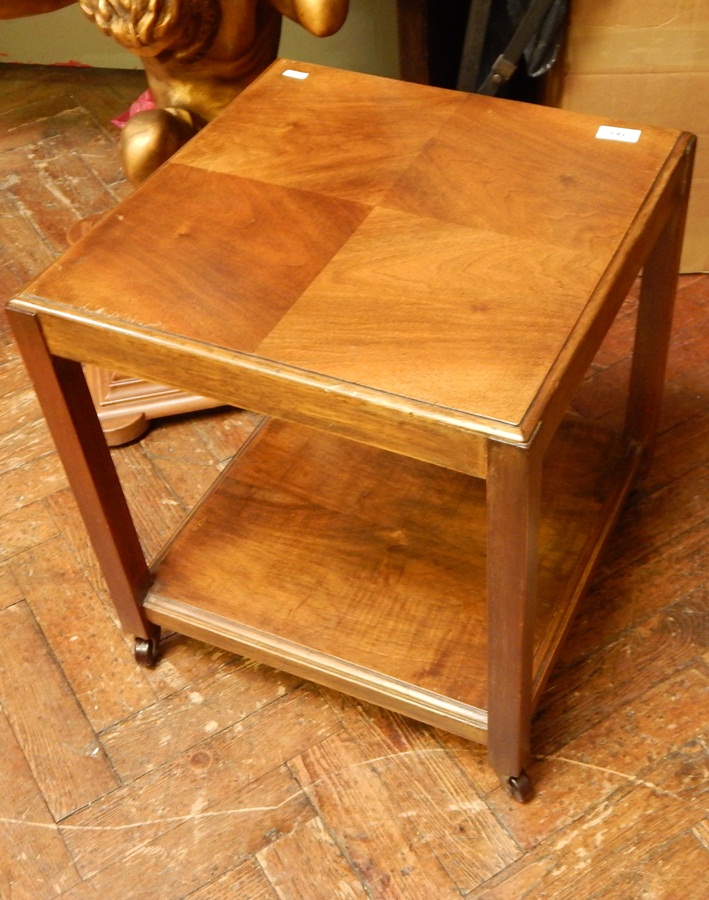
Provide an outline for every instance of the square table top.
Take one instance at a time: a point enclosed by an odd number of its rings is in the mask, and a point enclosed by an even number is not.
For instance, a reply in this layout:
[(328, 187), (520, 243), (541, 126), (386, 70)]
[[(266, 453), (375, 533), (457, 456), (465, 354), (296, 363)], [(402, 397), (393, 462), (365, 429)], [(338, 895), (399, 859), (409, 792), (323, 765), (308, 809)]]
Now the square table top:
[[(530, 438), (563, 371), (607, 303), (606, 280), (624, 260), (667, 180), (682, 137), (677, 131), (642, 127), (637, 135), (616, 127), (623, 124), (539, 106), (429, 87), (280, 59), (219, 116), (32, 284), (17, 302), (41, 311), (52, 349), (79, 359), (90, 349), (93, 360), (131, 371), (130, 347), (139, 340), (178, 348), (185, 355), (207, 355), (275, 377), (320, 383), (328, 392), (413, 413), (463, 422), (470, 429), (521, 442)], [(608, 139), (599, 136), (599, 126), (613, 126)], [(61, 320), (73, 325), (62, 339)]]

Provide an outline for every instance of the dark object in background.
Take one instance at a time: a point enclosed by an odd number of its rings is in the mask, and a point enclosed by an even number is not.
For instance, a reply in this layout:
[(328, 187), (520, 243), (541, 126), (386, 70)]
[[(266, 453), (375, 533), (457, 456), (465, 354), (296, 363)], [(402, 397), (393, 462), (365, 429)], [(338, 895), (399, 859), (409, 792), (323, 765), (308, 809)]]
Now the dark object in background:
[[(555, 62), (559, 52), (562, 40), (568, 12), (568, 0), (552, 0), (542, 17), (540, 25), (531, 41), (525, 46), (524, 55), (526, 63), (527, 73), (532, 77), (537, 77), (546, 73)], [(515, 28), (519, 26), (525, 13), (532, 10), (532, 0), (506, 0), (510, 18)]]
[[(413, 2), (411, 6), (419, 6), (418, 14), (424, 19), (428, 83), (443, 87), (479, 91), (498, 57), (508, 48), (525, 16), (535, 4), (535, 0), (421, 0)], [(554, 64), (562, 41), (568, 10), (568, 0), (547, 0), (540, 25), (530, 40), (525, 42), (518, 68), (508, 81), (495, 88), (497, 95), (526, 100), (535, 100), (540, 76)]]

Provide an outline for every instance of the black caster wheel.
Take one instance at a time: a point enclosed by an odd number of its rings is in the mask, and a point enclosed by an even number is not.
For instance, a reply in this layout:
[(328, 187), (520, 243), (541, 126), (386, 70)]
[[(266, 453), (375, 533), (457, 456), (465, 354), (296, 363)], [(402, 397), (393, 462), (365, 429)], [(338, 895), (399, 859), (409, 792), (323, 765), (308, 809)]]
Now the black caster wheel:
[(146, 639), (139, 637), (135, 637), (134, 656), (137, 663), (144, 667), (151, 668), (157, 663), (159, 656), (159, 638), (154, 638)]
[(518, 776), (512, 776), (507, 779), (505, 783), (505, 787), (512, 798), (518, 802), (525, 803), (531, 799), (534, 793), (532, 782), (523, 769)]

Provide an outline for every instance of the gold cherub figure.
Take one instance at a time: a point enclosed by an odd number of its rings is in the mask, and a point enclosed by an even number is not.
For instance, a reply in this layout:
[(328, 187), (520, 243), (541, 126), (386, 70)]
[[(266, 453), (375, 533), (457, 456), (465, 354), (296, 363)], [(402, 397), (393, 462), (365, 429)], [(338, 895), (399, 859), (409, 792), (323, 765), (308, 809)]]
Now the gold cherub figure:
[[(78, 0), (83, 13), (104, 33), (141, 58), (156, 108), (140, 111), (129, 119), (121, 134), (121, 152), (124, 169), (132, 184), (140, 183), (251, 82), (277, 57), (282, 17), (286, 16), (317, 36), (332, 35), (344, 24), (348, 11), (348, 0)], [(77, 0), (0, 0), (0, 19), (38, 14), (66, 7)]]

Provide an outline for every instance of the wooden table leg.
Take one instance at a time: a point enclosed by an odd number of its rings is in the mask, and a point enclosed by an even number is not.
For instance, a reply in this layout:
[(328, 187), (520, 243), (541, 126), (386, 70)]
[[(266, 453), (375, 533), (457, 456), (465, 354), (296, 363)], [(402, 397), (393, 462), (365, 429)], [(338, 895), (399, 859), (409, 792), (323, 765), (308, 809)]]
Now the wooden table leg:
[(80, 363), (54, 356), (49, 351), (36, 315), (9, 309), (7, 314), (74, 493), (124, 630), (138, 638), (156, 644), (159, 637), (159, 628), (146, 620), (142, 608), (142, 601), (151, 581), (151, 576), (108, 448), (101, 429)]
[(529, 800), (532, 794), (531, 784), (525, 771), (530, 755), (533, 673), (533, 646), (537, 573), (537, 551), (541, 481), (541, 461), (532, 449), (501, 443), (492, 443), (490, 451), (487, 491), (488, 686), (488, 757), (490, 763), (509, 792), (518, 800)]
[(642, 274), (625, 431), (628, 438), (643, 447), (645, 469), (651, 461), (663, 393), (673, 314), (691, 178), (694, 149), (692, 142), (687, 149), (684, 166), (679, 169), (677, 191), (670, 199), (673, 204), (672, 211), (645, 263)]

